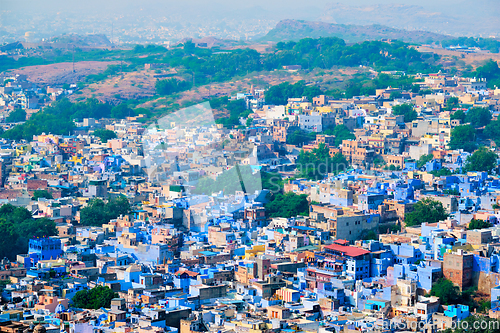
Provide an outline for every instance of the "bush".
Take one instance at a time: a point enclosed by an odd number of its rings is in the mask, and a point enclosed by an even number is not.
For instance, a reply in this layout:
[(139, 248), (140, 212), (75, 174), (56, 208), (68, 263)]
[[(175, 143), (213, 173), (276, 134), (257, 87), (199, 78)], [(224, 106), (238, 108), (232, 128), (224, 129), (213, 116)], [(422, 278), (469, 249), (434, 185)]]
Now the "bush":
[(411, 104), (400, 104), (402, 105), (397, 105), (393, 106), (392, 111), (394, 115), (403, 115), (404, 117), (404, 122), (406, 123), (411, 122), (416, 119), (418, 115)]
[(425, 198), (414, 205), (414, 209), (412, 212), (405, 214), (405, 223), (408, 227), (421, 225), (424, 222), (431, 223), (435, 223), (446, 219), (448, 216), (441, 202), (436, 201), (429, 198)]
[(86, 207), (82, 208), (80, 211), (80, 221), (83, 225), (90, 226), (101, 226), (107, 223), (111, 220), (123, 215), (129, 214), (131, 209), (128, 200), (125, 196), (121, 196), (115, 199), (111, 199), (106, 203), (100, 199), (96, 198), (90, 200)]
[(484, 147), (482, 147), (477, 150), (470, 156), (466, 159), (465, 170), (468, 171), (478, 171), (491, 172), (493, 168), (497, 166), (496, 162), (498, 157), (494, 152)]
[(72, 299), (73, 303), (76, 308), (91, 309), (110, 308), (111, 304), (111, 300), (118, 297), (118, 294), (112, 291), (109, 287), (105, 286), (97, 286), (89, 290), (89, 289), (78, 291)]

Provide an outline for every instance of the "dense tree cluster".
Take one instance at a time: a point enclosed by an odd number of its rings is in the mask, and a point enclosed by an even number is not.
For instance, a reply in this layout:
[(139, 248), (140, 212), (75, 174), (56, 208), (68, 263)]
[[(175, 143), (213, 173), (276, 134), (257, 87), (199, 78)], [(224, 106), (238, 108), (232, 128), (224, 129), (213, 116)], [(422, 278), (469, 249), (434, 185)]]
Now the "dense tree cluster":
[(395, 115), (403, 115), (404, 117), (404, 122), (407, 123), (417, 119), (418, 115), (411, 104), (409, 104), (405, 103), (405, 104), (396, 105), (392, 107), (392, 113)]
[(335, 136), (335, 140), (334, 145), (337, 147), (339, 147), (343, 140), (355, 140), (356, 138), (354, 134), (344, 125), (340, 124), (341, 125), (337, 125), (333, 128), (329, 128), (318, 134), (327, 135), (331, 135)]
[(53, 199), (53, 197), (51, 193), (49, 191), (45, 190), (35, 190), (33, 195), (32, 200), (33, 200), (37, 201), (39, 198), (52, 199)]
[(368, 41), (347, 46), (344, 40), (334, 37), (313, 39), (306, 38), (296, 42), (282, 42), (277, 44), (277, 52), (268, 56), (266, 60), (266, 64), (280, 63), (281, 65), (298, 64), (305, 68), (331, 68), (334, 66), (355, 66), (364, 65), (386, 70), (399, 70), (409, 72), (425, 72), (432, 69), (435, 70), (433, 55), (420, 53), (406, 44), (398, 41), (391, 43), (387, 43), (376, 41)]
[[(86, 101), (73, 103), (67, 99), (60, 100), (45, 108), (43, 110), (32, 115), (28, 121), (9, 130), (4, 133), (3, 137), (10, 139), (17, 140), (24, 139), (31, 140), (34, 135), (39, 135), (43, 133), (47, 133), (62, 135), (66, 135), (72, 132), (75, 126), (73, 121), (85, 118), (93, 118), (98, 119), (111, 117), (113, 107), (107, 103), (102, 103), (94, 98), (88, 98)], [(121, 116), (129, 116), (127, 114)]]
[(468, 152), (473, 152), (477, 148), (476, 139), (476, 133), (474, 128), (470, 125), (460, 125), (462, 126), (457, 126), (452, 129), (450, 141), (448, 145), (450, 149), (462, 149)]
[(276, 172), (272, 172), (260, 171), (262, 185), (262, 189), (265, 189), (270, 191), (273, 193), (278, 193), (283, 191), (284, 182), (280, 174)]
[(97, 137), (102, 141), (100, 142), (106, 143), (108, 140), (117, 138), (117, 136), (115, 132), (111, 130), (105, 129), (98, 129), (93, 132), (94, 137), (95, 136)]
[(296, 176), (313, 180), (320, 180), (325, 178), (330, 173), (336, 174), (345, 171), (349, 167), (349, 163), (341, 153), (337, 153), (331, 157), (330, 154), (329, 149), (325, 144), (321, 144), (310, 152), (301, 151), (296, 163), (298, 172)]
[(477, 67), (475, 71), (471, 72), (469, 75), (478, 78), (483, 78), (487, 80), (487, 86), (492, 89), (496, 86), (500, 86), (500, 68), (497, 62), (489, 58), (482, 66)]
[(318, 68), (329, 69), (335, 66), (370, 66), (378, 70), (400, 70), (410, 73), (436, 72), (440, 67), (436, 66), (439, 56), (425, 53), (420, 53), (414, 48), (403, 42), (394, 42), (388, 43), (377, 41), (369, 41), (348, 45), (341, 39), (333, 37), (315, 39), (307, 38), (296, 42), (278, 43), (274, 51), (262, 54), (252, 49), (239, 49), (222, 52), (216, 48), (210, 49), (196, 48), (194, 43), (188, 42), (171, 49), (153, 45), (144, 46), (137, 46), (131, 50), (89, 50), (75, 49), (75, 52), (63, 52), (59, 54), (53, 51), (38, 57), (21, 57), (17, 60), (7, 56), (0, 56), (0, 71), (18, 68), (26, 66), (72, 61), (74, 55), (75, 61), (104, 60), (119, 60), (123, 62), (119, 65), (110, 65), (104, 72), (88, 76), (86, 82), (92, 82), (101, 81), (113, 75), (134, 70), (142, 67), (147, 63), (160, 63), (168, 67), (182, 68), (187, 74), (193, 74), (196, 78), (196, 84), (206, 84), (211, 81), (220, 82), (255, 71), (279, 69), (287, 65), (300, 65), (306, 69)]
[(121, 104), (115, 106), (111, 109), (110, 116), (111, 118), (120, 119), (124, 119), (128, 117), (132, 117), (135, 116), (135, 111), (125, 103), (121, 103)]
[(417, 168), (421, 168), (430, 161), (432, 161), (434, 157), (433, 158), (433, 154), (429, 154), (425, 155), (422, 155), (417, 162)]
[(9, 123), (13, 123), (22, 122), (26, 121), (26, 117), (27, 115), (25, 110), (20, 108), (17, 108), (9, 114), (6, 119), (6, 122)]
[(475, 128), (481, 127), (485, 126), (489, 124), (492, 118), (491, 112), (486, 108), (479, 107), (475, 107), (468, 110), (465, 116), (465, 122), (470, 124)]
[(289, 82), (285, 82), (271, 87), (265, 92), (265, 99), (267, 104), (274, 105), (286, 105), (289, 98), (296, 98), (307, 97), (308, 101), (312, 103), (312, 98), (324, 93), (320, 88), (314, 85), (306, 85), (304, 81), (300, 81), (294, 84), (290, 84)]
[(445, 220), (448, 216), (441, 202), (436, 201), (429, 198), (424, 199), (419, 201), (415, 204), (412, 212), (405, 214), (405, 222), (406, 226), (410, 227), (414, 226), (418, 226), (425, 222), (430, 223), (434, 223)]
[(209, 104), (214, 111), (215, 122), (222, 125), (227, 128), (232, 128), (240, 124), (240, 118), (247, 118), (251, 111), (247, 109), (245, 101), (243, 99), (231, 100), (227, 96), (211, 99)]
[(120, 196), (116, 198), (108, 200), (106, 203), (102, 200), (98, 198), (91, 199), (86, 206), (80, 210), (80, 220), (81, 224), (88, 226), (101, 226), (109, 222), (110, 220), (115, 219), (121, 215), (125, 215), (131, 212), (131, 208), (130, 204), (128, 200), (125, 196)]
[(73, 305), (77, 308), (87, 309), (91, 309), (110, 308), (111, 304), (111, 300), (118, 297), (118, 294), (106, 286), (101, 286), (99, 285), (91, 289), (85, 289), (77, 292), (72, 299)]
[(459, 97), (451, 97), (446, 100), (446, 105), (445, 109), (448, 111), (450, 111), (454, 109), (454, 108), (458, 108), (460, 106), (460, 102), (458, 98)]
[(309, 213), (309, 205), (306, 194), (301, 194), (299, 195), (293, 192), (288, 192), (284, 194), (282, 193), (273, 194), (270, 201), (265, 205), (266, 213), (266, 217), (282, 217), (287, 218), (294, 217), (300, 215), (307, 216)]
[[(335, 98), (352, 98), (353, 96), (368, 95), (373, 95), (376, 93), (376, 89), (384, 89), (388, 87), (397, 87), (406, 90), (410, 90), (417, 94), (420, 90), (419, 86), (414, 84), (416, 80), (412, 77), (404, 75), (398, 76), (399, 75), (380, 74), (376, 77), (372, 79), (371, 77), (365, 74), (357, 74), (354, 78), (347, 80), (343, 88), (336, 89), (328, 91), (327, 94)], [(393, 98), (398, 96), (393, 96)]]
[(182, 80), (179, 80), (175, 78), (170, 78), (172, 79), (161, 80), (157, 80), (155, 84), (155, 87), (157, 94), (162, 95), (169, 95), (187, 90), (188, 90), (193, 86), (190, 82)]
[[(451, 170), (445, 167), (440, 168), (442, 169), (430, 171), (429, 173), (435, 176), (435, 177), (448, 176), (452, 175), (453, 173)], [(458, 195), (455, 193), (453, 193), (453, 195)]]
[(439, 298), (441, 303), (445, 305), (459, 304), (474, 305), (471, 297), (474, 291), (473, 289), (465, 290), (464, 292), (460, 292), (460, 289), (456, 286), (449, 280), (445, 278), (440, 278), (432, 287), (431, 292), (431, 296), (435, 296)]
[(472, 219), (469, 224), (468, 227), (469, 230), (480, 229), (488, 228), (492, 226), (493, 225), (489, 222), (484, 220), (476, 219)]
[(491, 172), (497, 165), (497, 159), (498, 157), (496, 153), (490, 150), (485, 147), (482, 147), (477, 150), (470, 156), (467, 158), (465, 166), (465, 171), (480, 171)]
[(494, 120), (496, 121), (491, 121), (484, 129), (483, 134), (487, 140), (488, 139), (493, 140), (497, 146), (500, 146), (500, 120)]
[(450, 115), (450, 119), (453, 120), (460, 120), (462, 124), (465, 121), (466, 115), (464, 111), (462, 110), (457, 110)]
[(27, 253), (28, 247), (29, 239), (35, 237), (44, 237), (56, 235), (58, 234), (55, 223), (51, 220), (46, 218), (33, 218), (31, 213), (26, 209), (22, 207), (16, 207), (10, 204), (5, 204), (0, 207), (0, 236), (0, 258), (6, 257), (13, 260), (18, 254)]
[(304, 130), (297, 128), (297, 129), (290, 133), (286, 138), (286, 143), (289, 144), (301, 147), (302, 145), (315, 140), (317, 132), (308, 132)]

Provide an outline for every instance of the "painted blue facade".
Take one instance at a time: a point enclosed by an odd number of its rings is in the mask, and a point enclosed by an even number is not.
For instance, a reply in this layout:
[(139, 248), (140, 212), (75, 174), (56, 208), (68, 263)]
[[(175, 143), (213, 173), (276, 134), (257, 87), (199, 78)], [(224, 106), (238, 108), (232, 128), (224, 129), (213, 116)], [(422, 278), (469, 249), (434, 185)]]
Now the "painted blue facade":
[(35, 239), (29, 239), (29, 254), (36, 254), (39, 260), (46, 260), (55, 259), (59, 257), (63, 252), (61, 248), (61, 242), (59, 239), (47, 238), (39, 238)]
[(449, 305), (447, 310), (445, 312), (444, 310), (444, 315), (448, 317), (454, 317), (456, 316), (459, 321), (463, 320), (469, 316), (470, 315), (469, 308), (468, 306), (464, 305)]

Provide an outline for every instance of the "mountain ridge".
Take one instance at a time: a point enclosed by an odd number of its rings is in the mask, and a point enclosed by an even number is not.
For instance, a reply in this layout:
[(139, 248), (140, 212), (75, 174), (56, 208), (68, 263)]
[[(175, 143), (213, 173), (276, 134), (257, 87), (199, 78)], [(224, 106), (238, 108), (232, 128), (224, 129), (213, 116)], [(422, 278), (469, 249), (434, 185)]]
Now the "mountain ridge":
[(304, 38), (335, 37), (343, 39), (348, 43), (358, 42), (368, 40), (395, 39), (410, 43), (427, 44), (453, 38), (450, 36), (426, 31), (397, 29), (378, 24), (365, 25), (343, 24), (339, 24), (317, 21), (311, 21), (287, 19), (281, 21), (270, 31), (259, 41), (295, 41)]

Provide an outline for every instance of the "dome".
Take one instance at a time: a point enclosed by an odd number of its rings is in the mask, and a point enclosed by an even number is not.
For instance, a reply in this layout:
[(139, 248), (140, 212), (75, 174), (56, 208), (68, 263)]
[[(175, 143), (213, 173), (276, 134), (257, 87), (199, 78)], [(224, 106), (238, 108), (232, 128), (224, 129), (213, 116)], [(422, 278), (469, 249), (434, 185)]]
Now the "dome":
[(55, 310), (56, 315), (57, 314), (63, 313), (67, 310), (66, 309), (60, 300), (59, 303), (56, 307)]

